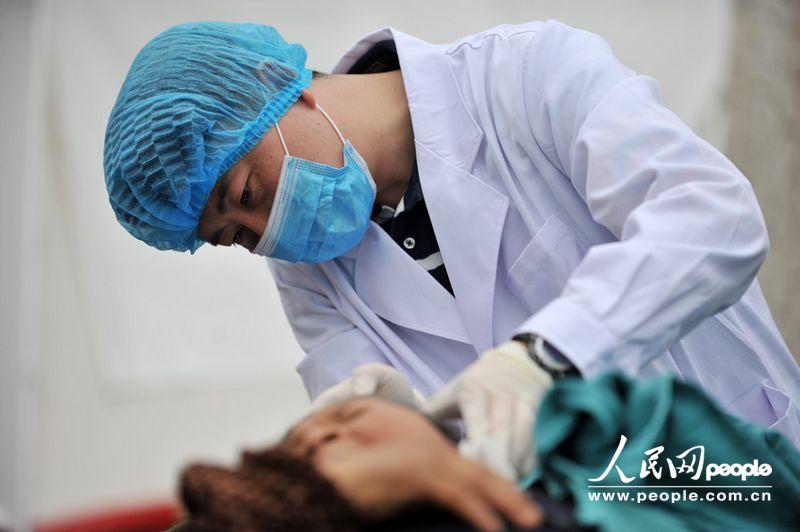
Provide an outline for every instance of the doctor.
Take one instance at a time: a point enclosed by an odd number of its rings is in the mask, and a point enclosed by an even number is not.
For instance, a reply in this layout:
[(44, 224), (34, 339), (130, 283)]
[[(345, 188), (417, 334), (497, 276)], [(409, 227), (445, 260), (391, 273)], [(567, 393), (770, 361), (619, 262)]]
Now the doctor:
[(154, 38), (136, 57), (109, 119), (104, 158), (106, 185), (118, 220), (134, 236), (157, 248), (193, 252), (203, 243), (240, 246), (266, 256), (291, 326), (306, 355), (297, 368), (312, 399), (328, 389), (317, 405), (352, 394), (376, 393), (415, 403), (414, 391), (433, 398), (424, 406), (438, 418), (461, 413), (468, 429), (462, 452), (486, 460), (508, 477), (525, 475), (534, 465), (523, 460), (539, 400), (555, 379), (570, 373), (590, 376), (614, 368), (639, 377), (669, 372), (700, 386), (727, 411), (779, 431), (800, 445), (800, 371), (780, 336), (755, 276), (769, 246), (764, 222), (749, 182), (728, 160), (663, 106), (657, 82), (620, 64), (602, 37), (552, 21), (498, 26), (447, 45), (433, 45), (388, 27), (366, 36), (341, 58), (329, 76), (305, 68), (305, 51), (265, 26), (206, 23), (177, 26)]

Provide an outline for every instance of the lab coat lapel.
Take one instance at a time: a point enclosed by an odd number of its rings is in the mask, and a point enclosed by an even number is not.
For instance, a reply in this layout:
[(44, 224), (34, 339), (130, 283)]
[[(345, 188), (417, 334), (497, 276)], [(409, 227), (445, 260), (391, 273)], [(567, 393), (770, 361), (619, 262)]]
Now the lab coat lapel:
[[(421, 40), (392, 28), (387, 27), (367, 35), (342, 57), (333, 68), (333, 73), (345, 73), (374, 43), (393, 38), (396, 46), (413, 125), (417, 160), (423, 194), (455, 296), (455, 302), (435, 280), (409, 257), (375, 224), (371, 224), (359, 249), (355, 276), (359, 291), (377, 313), (392, 321), (402, 320), (421, 330), (431, 331), (431, 322), (444, 328), (438, 334), (452, 338), (463, 337), (480, 352), (493, 346), (493, 305), (499, 247), (509, 199), (481, 181), (470, 172), (484, 138), (483, 132), (466, 109), (461, 92), (444, 57), (444, 48)], [(450, 319), (459, 314), (462, 320)]]
[(470, 341), (460, 317), (459, 310), (452, 296), (424, 269), (419, 265), (377, 224), (371, 221), (361, 243), (351, 255), (355, 260), (354, 281), (355, 289), (359, 295), (376, 314), (393, 323), (412, 329), (466, 343)]
[(471, 342), (478, 353), (493, 347), (493, 308), (499, 248), (509, 199), (470, 173), (484, 139), (483, 132), (466, 108), (461, 91), (444, 57), (445, 49), (390, 28), (397, 50), (412, 119), (420, 180), (426, 204), (454, 293), (457, 305)]
[(427, 148), (417, 143), (417, 160), (424, 197), (442, 255), (455, 295), (455, 299), (472, 344), (479, 353), (493, 346), (493, 317), (494, 295), (499, 247), (508, 204), (507, 197), (493, 189), (468, 172), (450, 164)]

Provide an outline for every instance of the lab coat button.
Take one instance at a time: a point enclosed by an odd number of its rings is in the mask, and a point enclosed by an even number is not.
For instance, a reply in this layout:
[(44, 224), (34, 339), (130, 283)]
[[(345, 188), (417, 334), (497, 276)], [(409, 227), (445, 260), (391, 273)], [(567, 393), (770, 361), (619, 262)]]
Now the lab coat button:
[(413, 249), (415, 245), (415, 241), (413, 238), (409, 237), (404, 239), (403, 244), (406, 249)]

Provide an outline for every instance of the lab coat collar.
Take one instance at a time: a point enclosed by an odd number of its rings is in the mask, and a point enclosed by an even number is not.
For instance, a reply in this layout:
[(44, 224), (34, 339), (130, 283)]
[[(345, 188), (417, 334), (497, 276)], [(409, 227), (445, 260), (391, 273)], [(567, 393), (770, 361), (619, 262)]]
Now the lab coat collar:
[[(346, 73), (375, 43), (391, 38), (395, 43), (412, 119), (415, 141), (434, 150), (437, 154), (460, 168), (471, 169), (483, 137), (483, 132), (467, 111), (460, 91), (444, 58), (444, 45), (435, 45), (404, 33), (392, 27), (386, 27), (364, 36), (344, 54), (332, 69), (332, 74)], [(448, 124), (446, 132), (441, 129), (442, 122)]]
[[(480, 352), (493, 346), (493, 308), (498, 252), (509, 199), (470, 173), (484, 136), (467, 109), (444, 54), (443, 46), (434, 45), (388, 27), (367, 35), (352, 47), (333, 68), (333, 73), (345, 73), (374, 43), (394, 38), (408, 100), (414, 133), (418, 168), (426, 204), (455, 295), (455, 301), (436, 281), (389, 238), (377, 224), (371, 223), (362, 243), (343, 256), (356, 259), (355, 282), (357, 291), (377, 314), (391, 321), (450, 338), (469, 342)], [(432, 323), (439, 328), (438, 332), (431, 331)]]
[(419, 265), (377, 224), (371, 221), (358, 249), (355, 262), (354, 279), (355, 290), (374, 312), (385, 319), (404, 327), (466, 343), (471, 343), (461, 319), (455, 300), (432, 276)]

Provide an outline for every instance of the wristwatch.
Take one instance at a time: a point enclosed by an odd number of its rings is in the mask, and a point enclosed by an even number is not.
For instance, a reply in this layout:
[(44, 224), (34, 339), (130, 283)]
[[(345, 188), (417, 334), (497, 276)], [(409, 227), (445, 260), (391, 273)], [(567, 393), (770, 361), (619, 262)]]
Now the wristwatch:
[(562, 363), (558, 362), (559, 358), (567, 360), (559, 351), (540, 336), (535, 334), (527, 333), (515, 335), (512, 339), (526, 345), (529, 357), (555, 380), (568, 376), (580, 376), (579, 371), (568, 360)]

